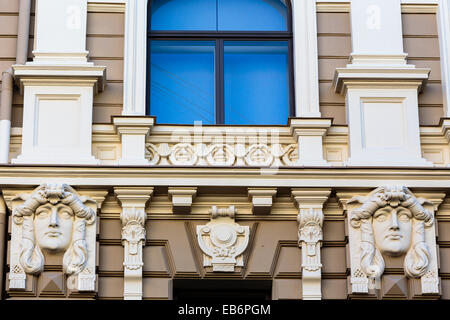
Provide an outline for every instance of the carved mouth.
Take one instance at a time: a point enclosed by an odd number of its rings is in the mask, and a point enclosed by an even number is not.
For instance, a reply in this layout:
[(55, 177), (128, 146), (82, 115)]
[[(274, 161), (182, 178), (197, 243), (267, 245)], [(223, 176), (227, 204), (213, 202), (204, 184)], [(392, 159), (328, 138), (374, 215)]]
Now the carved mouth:
[(399, 240), (403, 238), (404, 237), (400, 234), (389, 234), (384, 238), (386, 238), (390, 240)]
[(45, 233), (46, 236), (51, 237), (59, 237), (61, 234), (61, 232), (57, 231), (49, 231)]

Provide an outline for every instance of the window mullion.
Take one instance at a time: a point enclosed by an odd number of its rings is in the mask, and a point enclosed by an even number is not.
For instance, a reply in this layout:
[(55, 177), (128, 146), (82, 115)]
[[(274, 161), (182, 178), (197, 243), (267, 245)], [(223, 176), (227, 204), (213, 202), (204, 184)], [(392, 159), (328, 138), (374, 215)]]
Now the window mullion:
[(225, 115), (224, 114), (224, 64), (223, 66), (224, 60), (224, 43), (223, 39), (216, 39), (216, 47), (215, 51), (216, 55), (215, 60), (215, 74), (216, 104), (215, 108), (216, 114), (216, 124), (224, 124)]

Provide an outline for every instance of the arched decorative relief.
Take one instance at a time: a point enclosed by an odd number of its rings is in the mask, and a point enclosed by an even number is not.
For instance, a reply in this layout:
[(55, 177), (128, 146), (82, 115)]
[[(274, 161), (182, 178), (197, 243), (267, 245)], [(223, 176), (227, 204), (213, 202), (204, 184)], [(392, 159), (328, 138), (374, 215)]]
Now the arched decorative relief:
[(365, 197), (357, 196), (350, 199), (347, 203), (351, 273), (351, 293), (368, 293), (370, 289), (380, 289), (380, 277), (384, 274), (385, 264), (384, 257), (404, 257), (404, 273), (409, 278), (418, 278), (421, 282), (421, 294), (439, 294), (439, 285), (434, 214), (434, 206), (432, 202), (422, 198), (418, 198), (407, 188), (403, 186), (387, 186), (375, 189)]
[(249, 241), (250, 230), (248, 226), (241, 226), (235, 222), (235, 216), (237, 209), (233, 206), (226, 208), (218, 208), (214, 206), (210, 209), (211, 216), (211, 220), (208, 224), (197, 226), (197, 238), (199, 246), (203, 253), (203, 266), (208, 267), (212, 266), (214, 272), (234, 272), (235, 268), (244, 266), (243, 259), (243, 253), (247, 248)]
[(34, 275), (39, 276), (44, 268), (45, 260), (45, 254), (63, 254), (63, 270), (67, 277), (67, 289), (78, 291), (96, 291), (96, 222), (97, 202), (85, 196), (80, 196), (71, 186), (64, 184), (42, 184), (30, 194), (21, 194), (11, 199), (12, 207), (12, 220), (10, 260), (9, 290), (25, 290), (27, 275)]

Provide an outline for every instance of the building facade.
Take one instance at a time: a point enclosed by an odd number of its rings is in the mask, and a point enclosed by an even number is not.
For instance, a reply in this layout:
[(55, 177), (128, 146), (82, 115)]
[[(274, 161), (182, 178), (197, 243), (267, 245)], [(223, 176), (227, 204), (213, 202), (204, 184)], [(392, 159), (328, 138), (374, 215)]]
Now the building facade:
[(115, 0), (0, 0), (0, 67), (2, 71), (0, 117), (0, 279), (1, 299), (42, 299), (165, 300), (191, 298), (206, 299), (230, 297), (297, 300), (396, 299), (450, 299), (450, 15), (449, 0)]

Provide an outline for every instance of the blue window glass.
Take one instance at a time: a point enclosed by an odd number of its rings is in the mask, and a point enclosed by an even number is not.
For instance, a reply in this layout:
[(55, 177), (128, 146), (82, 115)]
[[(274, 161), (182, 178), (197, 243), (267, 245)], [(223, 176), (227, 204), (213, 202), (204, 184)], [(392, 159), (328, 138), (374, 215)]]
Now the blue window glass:
[(214, 73), (215, 59), (214, 55), (215, 41), (157, 41), (151, 40), (150, 45), (150, 80), (151, 84), (150, 95), (150, 114), (157, 116), (158, 123), (192, 124), (196, 121), (200, 121), (204, 124), (215, 124), (215, 78)]
[(149, 5), (149, 48), (148, 52), (149, 80), (147, 100), (150, 114), (156, 116), (158, 123), (189, 124), (200, 121), (204, 124), (259, 125), (286, 124), (293, 109), (292, 88), (292, 72), (289, 58), (292, 41), (291, 27), (288, 25), (290, 8), (287, 0), (150, 0)]
[(224, 111), (226, 124), (286, 124), (289, 114), (289, 82), (288, 41), (282, 41), (248, 42), (224, 41), (224, 84), (225, 104)]
[(170, 31), (180, 30), (201, 31), (287, 31), (287, 10), (285, 4), (280, 0), (153, 0), (151, 4), (151, 30), (155, 31), (159, 30)]
[(285, 5), (279, 0), (218, 0), (218, 31), (287, 31), (287, 10)]
[[(217, 29), (216, 14), (216, 0), (153, 0), (151, 4), (151, 30), (205, 30), (213, 31)], [(139, 0), (143, 2), (147, 0)]]

